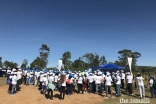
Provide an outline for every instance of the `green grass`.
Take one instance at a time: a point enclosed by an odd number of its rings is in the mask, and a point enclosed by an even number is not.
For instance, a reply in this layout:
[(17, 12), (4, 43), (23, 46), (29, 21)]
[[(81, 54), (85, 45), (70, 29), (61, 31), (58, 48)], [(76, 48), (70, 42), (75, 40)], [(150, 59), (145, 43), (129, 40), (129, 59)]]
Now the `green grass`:
[(0, 77), (0, 86), (8, 85), (6, 83), (6, 77)]

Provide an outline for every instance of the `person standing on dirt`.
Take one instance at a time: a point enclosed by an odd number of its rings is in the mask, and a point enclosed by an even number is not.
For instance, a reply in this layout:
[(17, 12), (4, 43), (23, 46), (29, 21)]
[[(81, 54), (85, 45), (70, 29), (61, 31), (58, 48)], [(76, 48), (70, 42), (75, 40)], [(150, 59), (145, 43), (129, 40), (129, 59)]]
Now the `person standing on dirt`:
[(105, 78), (106, 91), (106, 97), (104, 98), (108, 98), (108, 93), (110, 90), (111, 97), (112, 99), (112, 94), (111, 85), (112, 79), (109, 72), (107, 72)]
[(116, 86), (116, 95), (117, 97), (121, 96), (121, 89), (120, 91), (121, 80), (120, 76), (116, 73), (115, 72), (116, 82), (115, 80)]
[(12, 85), (11, 96), (15, 96), (15, 92), (14, 94), (16, 87), (17, 81), (18, 79), (17, 78), (17, 74), (18, 73), (14, 72), (14, 76), (11, 78), (12, 82)]
[(133, 78), (131, 74), (130, 73), (129, 71), (127, 74), (126, 83), (127, 81), (127, 89), (130, 96), (133, 95), (133, 91), (132, 86)]
[(156, 81), (154, 80), (154, 76), (150, 76), (150, 78), (148, 82), (148, 83), (150, 87), (151, 94), (151, 98), (152, 98), (156, 97)]
[(8, 67), (7, 72), (7, 83), (8, 85), (10, 80), (9, 77), (11, 73), (11, 69), (12, 68)]
[(17, 80), (16, 91), (19, 91), (20, 89), (20, 87), (19, 87), (21, 84), (22, 73), (20, 68), (18, 67), (17, 71), (18, 70), (16, 73), (17, 73)]
[(80, 94), (80, 89), (82, 91), (82, 95), (84, 93), (83, 86), (83, 80), (84, 80), (81, 73), (79, 73), (78, 82), (77, 81), (78, 90), (78, 94)]
[(145, 93), (144, 82), (143, 81), (144, 79), (140, 73), (139, 72), (136, 78), (136, 82), (137, 81), (140, 93), (140, 98), (144, 98), (145, 97)]
[(53, 77), (51, 72), (50, 71), (48, 79), (48, 83), (47, 87), (48, 91), (47, 99), (53, 100), (53, 92), (55, 88), (54, 81), (54, 77)]
[(93, 83), (94, 79), (92, 74), (91, 72), (88, 78), (89, 82), (89, 94), (93, 93)]
[(65, 74), (61, 74), (60, 77), (61, 84), (60, 91), (60, 100), (64, 100), (65, 96), (65, 92), (66, 84), (66, 75)]
[(121, 75), (120, 73), (121, 81), (121, 88), (124, 88), (125, 76), (124, 72), (125, 71), (121, 70)]

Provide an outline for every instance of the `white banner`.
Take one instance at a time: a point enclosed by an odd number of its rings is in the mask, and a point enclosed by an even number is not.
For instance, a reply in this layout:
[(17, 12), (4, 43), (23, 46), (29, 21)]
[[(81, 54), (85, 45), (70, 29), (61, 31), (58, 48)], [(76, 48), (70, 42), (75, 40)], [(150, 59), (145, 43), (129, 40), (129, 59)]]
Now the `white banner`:
[(128, 62), (130, 70), (131, 75), (132, 73), (131, 68), (132, 62), (132, 58), (130, 57), (128, 57)]
[(62, 60), (59, 60), (58, 63), (58, 69), (60, 72), (62, 65)]

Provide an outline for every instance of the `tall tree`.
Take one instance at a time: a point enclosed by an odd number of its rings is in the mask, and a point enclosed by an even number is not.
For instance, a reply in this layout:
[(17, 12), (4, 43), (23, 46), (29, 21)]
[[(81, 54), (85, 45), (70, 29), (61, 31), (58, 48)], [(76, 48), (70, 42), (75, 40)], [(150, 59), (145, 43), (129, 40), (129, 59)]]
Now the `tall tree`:
[(46, 62), (42, 59), (39, 57), (37, 57), (30, 65), (31, 68), (35, 68), (44, 69), (46, 65)]
[[(48, 58), (50, 50), (50, 49), (46, 44), (42, 44), (41, 48), (39, 49), (40, 53), (40, 57), (41, 59), (39, 60), (44, 60), (40, 62), (43, 62), (44, 61), (46, 63), (44, 67), (45, 69), (47, 66), (48, 62)], [(43, 63), (43, 64), (44, 64), (45, 63)]]
[(28, 64), (28, 60), (24, 59), (22, 65), (21, 66), (22, 68), (26, 68), (26, 67)]
[(94, 54), (92, 53), (87, 53), (82, 56), (82, 57), (84, 61), (84, 62), (88, 63), (88, 66), (99, 66), (100, 61), (99, 60), (99, 55), (95, 53)]
[(106, 64), (107, 62), (105, 56), (104, 55), (100, 57), (100, 65)]
[(70, 62), (71, 57), (71, 53), (68, 51), (67, 51), (63, 53), (62, 58), (62, 62), (64, 66), (65, 69), (69, 69), (69, 68), (71, 64), (71, 60)]
[(13, 68), (17, 68), (18, 64), (14, 62), (11, 62), (6, 60), (4, 63), (4, 65), (6, 68), (9, 67)]
[(2, 68), (3, 67), (2, 62), (2, 57), (0, 57), (0, 68)]
[(125, 66), (127, 70), (129, 70), (128, 63), (127, 57), (128, 59), (128, 57), (132, 57), (132, 71), (135, 71), (136, 69), (136, 63), (138, 58), (142, 56), (141, 55), (139, 52), (132, 52), (131, 50), (125, 49), (123, 50), (118, 51), (118, 54), (121, 55), (117, 58), (119, 58), (119, 61), (116, 61), (115, 64)]

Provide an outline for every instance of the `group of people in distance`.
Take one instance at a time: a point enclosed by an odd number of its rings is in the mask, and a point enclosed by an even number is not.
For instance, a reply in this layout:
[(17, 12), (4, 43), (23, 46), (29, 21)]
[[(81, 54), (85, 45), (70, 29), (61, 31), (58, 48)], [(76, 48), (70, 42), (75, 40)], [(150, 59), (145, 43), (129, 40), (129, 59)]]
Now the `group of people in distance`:
[[(109, 72), (104, 73), (98, 70), (91, 73), (87, 72), (87, 70), (80, 72), (82, 71), (74, 72), (70, 72), (58, 71), (54, 73), (50, 70), (48, 71), (50, 72), (38, 71), (21, 70), (19, 66), (17, 69), (13, 68), (12, 70), (8, 66), (7, 75), (7, 82), (9, 85), (8, 92), (12, 95), (10, 96), (14, 96), (16, 92), (20, 90), (20, 85), (23, 83), (28, 86), (29, 84), (33, 84), (35, 86), (39, 86), (39, 87), (41, 94), (46, 94), (47, 92), (47, 99), (53, 100), (54, 96), (54, 91), (59, 91), (60, 93), (60, 100), (64, 100), (66, 94), (68, 95), (72, 95), (76, 93), (78, 94), (87, 92), (90, 94), (104, 94), (104, 91), (106, 91), (105, 98), (108, 98), (108, 94), (110, 94), (111, 98), (113, 97), (112, 90), (112, 86), (114, 87), (115, 91), (116, 97), (120, 97), (121, 95), (121, 88), (125, 88), (128, 93), (128, 95), (132, 96), (133, 94), (133, 87), (132, 89), (133, 80), (136, 80), (139, 90), (140, 94), (140, 98), (144, 98), (145, 94), (144, 79), (140, 73), (138, 73), (137, 77), (135, 78), (134, 79), (130, 72), (123, 73), (125, 72), (123, 70), (111, 73)], [(148, 83), (149, 84), (151, 93), (151, 98), (156, 97), (156, 81), (155, 81), (153, 76), (150, 76), (150, 80), (149, 78)]]

